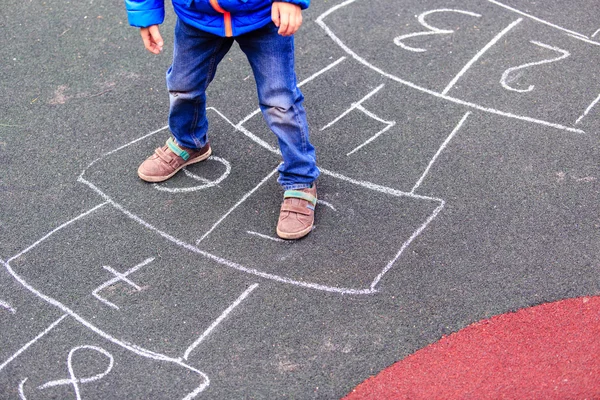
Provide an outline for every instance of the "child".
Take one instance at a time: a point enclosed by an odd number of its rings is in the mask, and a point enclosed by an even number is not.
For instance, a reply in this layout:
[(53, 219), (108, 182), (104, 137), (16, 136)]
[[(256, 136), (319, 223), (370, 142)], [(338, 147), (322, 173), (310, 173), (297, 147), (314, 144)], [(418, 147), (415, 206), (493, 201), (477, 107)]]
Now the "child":
[[(294, 34), (302, 24), (301, 10), (308, 8), (310, 0), (286, 0), (281, 2), (269, 0), (171, 0), (178, 18), (175, 28), (173, 62), (167, 73), (167, 86), (170, 98), (169, 127), (174, 137), (141, 164), (138, 170), (140, 178), (149, 182), (161, 182), (171, 177), (185, 166), (207, 159), (212, 152), (207, 138), (208, 124), (206, 113), (206, 88), (214, 77), (218, 64), (236, 40), (245, 54), (252, 68), (256, 82), (259, 102), (264, 119), (277, 137), (283, 161), (279, 169), (278, 182), (285, 190), (276, 232), (283, 239), (295, 239), (308, 235), (314, 223), (314, 210), (317, 200), (315, 181), (319, 174), (314, 148), (310, 142), (302, 94), (297, 86), (294, 64)], [(163, 43), (158, 26), (164, 19), (164, 0), (125, 0), (129, 22), (133, 26), (139, 27), (147, 51), (158, 54), (162, 51)]]

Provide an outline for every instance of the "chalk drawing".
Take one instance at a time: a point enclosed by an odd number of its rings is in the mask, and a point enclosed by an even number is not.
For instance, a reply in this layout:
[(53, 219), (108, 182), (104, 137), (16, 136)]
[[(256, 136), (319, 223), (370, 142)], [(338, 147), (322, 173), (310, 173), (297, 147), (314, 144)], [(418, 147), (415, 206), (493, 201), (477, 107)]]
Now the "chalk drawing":
[(580, 41), (582, 41), (586, 43), (598, 46), (600, 46), (600, 42), (597, 42), (586, 38), (571, 34), (568, 34), (568, 36), (569, 36)]
[[(109, 352), (100, 347), (89, 345), (75, 347), (69, 352), (67, 360), (67, 365), (69, 376), (70, 378), (51, 381), (39, 386), (38, 389), (42, 390), (57, 386), (69, 385), (73, 386), (77, 400), (81, 400), (81, 397), (79, 385), (99, 380), (108, 374), (112, 369), (114, 365), (114, 358)], [(108, 358), (108, 364), (104, 371), (89, 377), (77, 377), (73, 368), (72, 358), (75, 353), (84, 350), (93, 351), (99, 353)]]
[(98, 294), (100, 291), (120, 281), (122, 281), (133, 287), (138, 291), (142, 291), (142, 288), (127, 278), (129, 275), (152, 262), (155, 258), (151, 257), (138, 264), (124, 273), (120, 273), (109, 266), (103, 266), (103, 268), (112, 273), (115, 277), (107, 281), (95, 289), (92, 293), (93, 296), (105, 304), (115, 309), (119, 309), (119, 307), (113, 303), (105, 299)]
[(581, 121), (591, 110), (600, 100), (600, 94), (586, 109), (582, 115), (577, 119), (576, 124), (580, 123)]
[(463, 75), (470, 69), (475, 62), (476, 62), (492, 47), (503, 37), (523, 20), (521, 18), (516, 20), (510, 24), (498, 34), (479, 51), (461, 70), (450, 82), (446, 87), (441, 93), (442, 95), (446, 95)]
[(600, 29), (598, 29), (598, 30), (594, 32), (591, 36), (591, 37), (595, 37), (600, 33)]
[(316, 203), (321, 204), (337, 212), (337, 209), (330, 203), (320, 199), (316, 201), (318, 202)]
[(498, 1), (494, 0), (486, 0), (489, 2), (521, 15), (522, 15), (535, 21), (570, 34), (577, 35), (577, 36), (587, 38), (587, 36), (577, 32), (564, 28), (549, 22), (537, 17), (530, 14), (504, 4)]
[(426, 52), (426, 49), (413, 47), (407, 45), (402, 41), (409, 38), (420, 36), (439, 35), (451, 34), (456, 31), (449, 29), (440, 29), (429, 24), (424, 20), (428, 15), (436, 13), (446, 13), (450, 12), (454, 13), (458, 13), (475, 17), (481, 17), (481, 15), (473, 12), (454, 9), (436, 9), (434, 10), (426, 11), (418, 16), (418, 20), (421, 25), (430, 30), (428, 31), (416, 32), (396, 37), (393, 41), (396, 45), (413, 52)]
[(414, 193), (419, 186), (420, 186), (427, 175), (430, 169), (437, 159), (441, 153), (443, 151), (454, 136), (460, 129), (468, 117), (472, 113), (467, 111), (457, 125), (451, 133), (446, 139), (433, 157), (422, 175), (412, 189), (410, 193)]
[[(62, 224), (45, 235), (22, 251), (10, 258), (6, 261), (0, 260), (0, 264), (4, 265), (5, 269), (16, 281), (33, 294), (44, 301), (56, 307), (96, 334), (113, 343), (135, 354), (152, 360), (172, 363), (196, 374), (201, 378), (202, 382), (198, 387), (184, 397), (182, 400), (190, 400), (196, 398), (198, 394), (205, 390), (209, 386), (210, 381), (207, 375), (199, 370), (185, 363), (182, 358), (176, 358), (151, 351), (141, 347), (116, 338), (100, 329), (96, 326), (57, 300), (46, 295), (35, 288), (13, 270), (10, 263), (27, 253), (58, 232), (76, 222), (97, 211), (110, 202), (104, 202), (68, 221)], [(26, 380), (21, 382), (21, 387), (23, 386)], [(20, 387), (20, 395), (23, 396), (22, 391)]]
[(521, 89), (515, 88), (509, 85), (509, 75), (514, 72), (527, 68), (533, 67), (533, 66), (546, 64), (556, 62), (566, 58), (570, 56), (569, 52), (565, 50), (539, 42), (535, 41), (531, 41), (531, 43), (543, 48), (551, 50), (556, 52), (561, 53), (561, 56), (555, 58), (542, 60), (540, 61), (528, 63), (519, 66), (508, 68), (502, 75), (500, 82), (505, 89), (521, 93), (529, 92), (533, 90), (535, 86), (531, 85), (526, 89)]
[(185, 166), (183, 169), (185, 175), (197, 181), (203, 182), (205, 184), (199, 186), (180, 188), (176, 188), (166, 187), (161, 184), (156, 183), (152, 185), (156, 190), (174, 193), (187, 193), (197, 191), (214, 187), (218, 185), (231, 174), (231, 164), (226, 160), (220, 157), (210, 155), (205, 161), (217, 161), (225, 166), (225, 171), (215, 180), (209, 180), (192, 173)]
[(1, 300), (0, 301), (0, 307), (1, 307), (7, 310), (13, 314), (17, 313), (16, 312), (16, 310), (8, 303)]
[(250, 286), (218, 317), (203, 333), (194, 343), (187, 348), (183, 356), (183, 360), (188, 360), (189, 356), (193, 350), (197, 348), (199, 344), (207, 338), (210, 334), (222, 321), (226, 319), (231, 312), (245, 299), (249, 296), (248, 295), (258, 287), (257, 283)]
[[(519, 115), (491, 108), (486, 107), (443, 94), (423, 87), (386, 72), (372, 64), (365, 59), (361, 57), (340, 39), (327, 25), (324, 21), (331, 14), (357, 1), (358, 0), (347, 0), (331, 8), (327, 11), (319, 16), (315, 21), (338, 46), (354, 59), (360, 63), (381, 75), (387, 78), (403, 85), (438, 98), (457, 104), (468, 107), (488, 113), (541, 125), (573, 133), (584, 134), (583, 130), (535, 118)], [(568, 31), (575, 34), (577, 32)]]
[(282, 239), (280, 238), (267, 235), (263, 234), (253, 231), (246, 231), (246, 233), (265, 239), (277, 242), (286, 243), (292, 243), (291, 241)]
[(0, 365), (0, 371), (20, 355), (32, 345), (35, 343), (57, 326), (68, 314), (64, 314), (55, 321), (33, 339), (26, 344), (22, 347), (10, 357), (1, 364)]
[(356, 152), (379, 137), (381, 135), (394, 126), (395, 126), (396, 122), (394, 121), (387, 121), (379, 117), (370, 111), (365, 108), (362, 103), (369, 99), (375, 94), (382, 89), (386, 85), (382, 84), (373, 90), (357, 102), (352, 104), (350, 108), (345, 111), (340, 115), (320, 129), (322, 131), (330, 127), (354, 110), (358, 110), (362, 112), (362, 113), (379, 122), (386, 124), (386, 127), (378, 132), (370, 138), (363, 143), (352, 150), (346, 154), (348, 156)]

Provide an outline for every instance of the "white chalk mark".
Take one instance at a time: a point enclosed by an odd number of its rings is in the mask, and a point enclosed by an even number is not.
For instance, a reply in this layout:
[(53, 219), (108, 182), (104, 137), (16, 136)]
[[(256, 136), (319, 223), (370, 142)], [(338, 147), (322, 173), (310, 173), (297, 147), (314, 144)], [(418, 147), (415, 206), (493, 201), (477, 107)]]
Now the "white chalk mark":
[(7, 310), (13, 314), (17, 313), (16, 312), (16, 310), (9, 304), (8, 303), (1, 300), (0, 301), (0, 307), (7, 309)]
[(523, 12), (519, 10), (494, 0), (486, 0), (489, 2), (519, 14), (536, 21), (543, 24), (547, 25), (559, 30), (578, 36), (587, 38), (587, 36), (577, 32), (561, 27), (527, 13)]
[(446, 34), (450, 34), (454, 33), (454, 30), (448, 29), (440, 29), (429, 24), (425, 21), (425, 17), (433, 13), (450, 12), (458, 13), (476, 17), (481, 17), (481, 15), (473, 12), (454, 9), (435, 9), (423, 13), (418, 16), (418, 22), (430, 31), (419, 32), (402, 35), (397, 37), (393, 40), (396, 45), (413, 52), (426, 52), (426, 49), (412, 47), (403, 43), (403, 40), (413, 37), (422, 36)]
[(337, 212), (337, 209), (330, 203), (320, 199), (316, 201), (318, 202), (316, 203), (321, 204), (331, 209), (336, 212)]
[(278, 167), (269, 174), (256, 186), (242, 197), (236, 204), (232, 207), (212, 226), (201, 238), (196, 241), (196, 246), (209, 235), (220, 223), (224, 220), (239, 206), (244, 202), (257, 190), (275, 174), (278, 170)]
[[(333, 68), (346, 59), (346, 57), (342, 56), (337, 60), (305, 79), (298, 83), (298, 87), (302, 87), (305, 84), (313, 80), (319, 76)], [(242, 125), (253, 117), (261, 112), (260, 107), (244, 118), (235, 126), (239, 129)]]
[[(86, 185), (104, 199), (115, 208), (131, 219), (150, 230), (156, 233), (165, 239), (193, 253), (201, 255), (218, 263), (240, 271), (267, 279), (300, 287), (340, 294), (351, 294), (356, 295), (371, 294), (375, 292), (370, 289), (357, 289), (338, 287), (333, 287), (314, 283), (295, 280), (284, 277), (263, 272), (256, 269), (250, 268), (244, 266), (202, 250), (195, 246), (185, 242), (155, 227), (129, 211), (121, 205), (113, 200), (93, 184), (81, 177), (77, 180)], [(373, 184), (369, 187), (389, 194), (396, 193), (400, 193), (416, 198), (432, 200), (437, 200), (423, 196), (412, 195)]]
[(215, 180), (212, 181), (192, 173), (185, 168), (183, 170), (186, 175), (187, 176), (193, 179), (204, 183), (203, 185), (181, 188), (172, 188), (166, 187), (156, 183), (152, 186), (157, 190), (162, 191), (173, 193), (187, 193), (201, 190), (217, 186), (219, 184), (228, 177), (231, 171), (231, 164), (226, 160), (220, 157), (214, 156), (210, 156), (207, 160), (211, 160), (219, 162), (225, 166), (225, 170), (221, 176)]
[(385, 275), (390, 270), (406, 249), (427, 227), (437, 216), (441, 212), (445, 205), (443, 200), (440, 205), (439, 205), (422, 225), (412, 234), (408, 240), (404, 242), (401, 248), (395, 256), (386, 266), (381, 272), (373, 281), (370, 286), (371, 289), (375, 291), (378, 284)]
[(462, 69), (450, 82), (446, 87), (441, 93), (442, 95), (446, 95), (463, 75), (470, 69), (475, 62), (476, 62), (492, 47), (503, 37), (511, 30), (523, 20), (520, 18), (510, 24), (481, 49)]
[(24, 393), (24, 388), (25, 382), (29, 379), (27, 378), (26, 378), (22, 380), (19, 385), (19, 390), (20, 400), (27, 400), (27, 399)]
[(381, 130), (367, 140), (363, 143), (352, 150), (345, 155), (349, 156), (375, 140), (384, 133), (396, 125), (396, 121), (385, 121), (381, 119), (360, 105), (357, 109), (358, 109), (370, 117), (386, 124), (386, 127)]
[(59, 324), (68, 314), (64, 314), (55, 321), (33, 339), (26, 344), (22, 347), (10, 357), (1, 364), (0, 365), (0, 371), (21, 354), (40, 339), (47, 334)]
[(249, 287), (216, 319), (192, 345), (188, 347), (184, 354), (183, 359), (188, 360), (190, 354), (202, 341), (206, 339), (210, 334), (222, 321), (226, 319), (229, 314), (255, 289), (259, 286), (257, 282)]
[(574, 133), (585, 134), (585, 131), (578, 129), (538, 119), (514, 114), (486, 107), (436, 92), (400, 78), (381, 69), (375, 66), (357, 54), (351, 49), (339, 38), (335, 34), (323, 21), (327, 16), (344, 7), (355, 2), (357, 0), (347, 0), (329, 9), (314, 21), (326, 32), (335, 43), (354, 59), (372, 70), (387, 78), (403, 85), (438, 98), (449, 101), (453, 103), (469, 107), (474, 109), (501, 116), (528, 122)]
[(593, 45), (600, 46), (600, 42), (597, 42), (586, 38), (571, 34), (569, 34), (567, 35), (576, 39)]
[(252, 231), (246, 231), (248, 234), (260, 237), (264, 239), (268, 239), (269, 240), (279, 242), (290, 243), (292, 242), (276, 237), (274, 237), (256, 232)]
[(333, 125), (345, 116), (360, 106), (361, 106), (362, 103), (370, 98), (385, 86), (384, 84), (381, 84), (357, 102), (352, 104), (350, 108), (342, 113), (342, 114), (326, 125), (319, 130), (322, 131), (328, 128)]
[(460, 121), (443, 143), (429, 163), (424, 172), (412, 189), (410, 193), (414, 193), (416, 189), (420, 186), (429, 172), (429, 171), (439, 156), (458, 131), (459, 131), (463, 124), (471, 113), (472, 112), (466, 112)]
[[(105, 202), (100, 204), (85, 212), (61, 225), (53, 230), (19, 253), (19, 256), (26, 253), (48, 238), (65, 227), (78, 220), (85, 217), (106, 205), (109, 202)], [(14, 256), (5, 263), (9, 263), (18, 256)]]
[[(109, 352), (100, 347), (88, 345), (80, 346), (74, 348), (69, 352), (67, 362), (68, 370), (70, 378), (52, 381), (38, 387), (38, 389), (43, 390), (52, 387), (66, 385), (73, 385), (77, 400), (81, 400), (79, 385), (81, 383), (83, 384), (95, 381), (100, 379), (107, 375), (112, 369), (114, 365), (114, 358)], [(101, 354), (107, 357), (109, 361), (107, 368), (102, 372), (91, 377), (81, 378), (76, 377), (73, 367), (72, 360), (73, 354), (78, 351), (83, 349), (92, 350)]]
[(88, 169), (98, 161), (104, 158), (125, 148), (145, 139), (158, 133), (169, 128), (169, 125), (163, 127), (149, 133), (132, 141), (125, 144), (104, 154), (100, 157), (89, 164), (80, 175), (80, 177), (83, 176), (84, 172)]
[(131, 274), (154, 260), (154, 258), (152, 257), (145, 260), (141, 263), (128, 270), (124, 273), (120, 273), (109, 266), (104, 266), (102, 267), (112, 273), (115, 277), (107, 281), (95, 289), (92, 293), (94, 297), (103, 303), (115, 309), (119, 309), (119, 307), (113, 303), (100, 296), (98, 293), (102, 290), (120, 281), (122, 281), (133, 287), (138, 291), (142, 291), (142, 288), (127, 278)]
[(587, 108), (583, 114), (577, 119), (576, 124), (580, 123), (582, 119), (583, 119), (600, 100), (600, 94)]
[(533, 90), (535, 86), (531, 85), (526, 89), (520, 89), (512, 87), (508, 85), (509, 76), (512, 72), (527, 68), (529, 68), (537, 65), (541, 65), (554, 62), (561, 60), (570, 56), (569, 52), (565, 50), (539, 42), (535, 41), (530, 41), (531, 43), (543, 48), (555, 51), (556, 52), (561, 53), (561, 56), (555, 58), (542, 60), (540, 61), (528, 63), (519, 66), (508, 68), (502, 75), (500, 82), (503, 87), (508, 90), (517, 92), (522, 93), (529, 92)]
[(599, 29), (590, 36), (592, 37), (596, 37), (597, 34), (600, 33), (600, 29)]
[(275, 154), (281, 155), (278, 149), (274, 148), (269, 144), (239, 124), (236, 125), (232, 122), (219, 111), (216, 109), (208, 106), (207, 110), (212, 110), (215, 112), (234, 128), (246, 136), (250, 139), (269, 151)]
[[(53, 305), (72, 317), (84, 326), (96, 334), (117, 345), (140, 356), (154, 360), (173, 363), (197, 374), (202, 378), (203, 383), (187, 395), (183, 400), (190, 400), (194, 398), (209, 386), (210, 381), (207, 375), (199, 370), (183, 362), (182, 358), (175, 358), (153, 352), (114, 337), (100, 329), (60, 302), (42, 293), (32, 286), (12, 269), (10, 262), (20, 257), (30, 251), (42, 242), (57, 232), (107, 204), (113, 204), (110, 200), (95, 207), (64, 223), (47, 234), (24, 250), (12, 257), (7, 261), (0, 260), (0, 264), (4, 265), (8, 273), (25, 288), (35, 295), (49, 304)], [(81, 177), (86, 170), (84, 170), (78, 179), (79, 182), (87, 182)], [(94, 187), (95, 192), (99, 190)], [(95, 162), (102, 158), (102, 157), (94, 161)]]

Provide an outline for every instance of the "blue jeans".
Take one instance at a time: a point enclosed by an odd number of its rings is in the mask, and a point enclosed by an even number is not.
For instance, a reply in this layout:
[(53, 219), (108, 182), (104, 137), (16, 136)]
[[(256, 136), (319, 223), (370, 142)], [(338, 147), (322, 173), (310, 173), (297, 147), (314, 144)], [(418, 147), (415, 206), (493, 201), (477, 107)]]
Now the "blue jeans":
[(209, 125), (206, 115), (206, 89), (215, 76), (217, 66), (229, 50), (235, 39), (245, 54), (252, 68), (256, 82), (260, 108), (265, 121), (277, 137), (283, 161), (279, 169), (279, 183), (286, 189), (298, 189), (310, 187), (320, 173), (316, 165), (315, 149), (310, 142), (305, 110), (302, 105), (304, 98), (297, 85), (294, 67), (294, 44), (293, 37), (284, 37), (277, 34), (277, 28), (273, 23), (249, 33), (232, 38), (220, 37), (197, 29), (178, 20), (175, 29), (173, 62), (167, 73), (167, 85), (170, 96), (169, 126), (177, 142), (182, 146), (194, 149), (204, 146), (208, 142), (207, 133)]

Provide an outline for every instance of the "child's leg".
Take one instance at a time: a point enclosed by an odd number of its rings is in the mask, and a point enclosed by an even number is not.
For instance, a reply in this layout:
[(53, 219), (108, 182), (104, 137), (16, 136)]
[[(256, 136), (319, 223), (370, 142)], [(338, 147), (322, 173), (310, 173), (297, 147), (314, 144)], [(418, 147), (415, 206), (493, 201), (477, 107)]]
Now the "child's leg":
[(257, 85), (260, 106), (264, 117), (271, 130), (276, 134), (284, 162), (279, 169), (280, 174), (278, 181), (285, 189), (284, 198), (277, 227), (277, 234), (284, 239), (296, 239), (304, 236), (311, 231), (314, 223), (314, 209), (317, 201), (316, 188), (313, 184), (320, 173), (316, 165), (315, 150), (309, 140), (309, 134), (305, 111), (302, 105), (303, 96), (297, 86), (294, 64), (294, 46), (293, 37), (284, 37), (277, 34), (277, 28), (272, 23), (263, 28), (236, 38), (251, 64)]
[(173, 62), (167, 73), (167, 86), (170, 98), (169, 127), (179, 144), (188, 148), (195, 149), (203, 147), (207, 141), (208, 121), (206, 117), (206, 90), (209, 84), (214, 78), (217, 66), (231, 47), (233, 40), (229, 38), (224, 38), (201, 31), (178, 20), (175, 29)]
[(283, 159), (283, 163), (279, 170), (280, 174), (278, 181), (285, 189), (297, 189), (308, 188), (318, 177), (319, 171), (316, 165), (315, 150), (309, 140), (309, 134), (305, 111), (302, 105), (304, 97), (297, 86), (294, 65), (294, 44), (293, 37), (284, 37), (277, 34), (277, 27), (271, 23), (265, 27), (235, 38), (246, 55), (252, 67), (257, 86), (260, 107), (267, 123), (278, 139), (279, 145)]
[(172, 65), (167, 72), (167, 86), (169, 90), (170, 100), (169, 126), (176, 140), (169, 139), (166, 145), (155, 150), (155, 153), (143, 162), (138, 169), (138, 174), (141, 179), (150, 182), (161, 182), (176, 174), (180, 169), (187, 165), (204, 160), (210, 156), (211, 152), (207, 137), (208, 123), (206, 116), (206, 97), (205, 92), (208, 85), (214, 77), (218, 65), (233, 43), (232, 39), (223, 38), (203, 32), (183, 23), (178, 20), (175, 30), (174, 52)]

